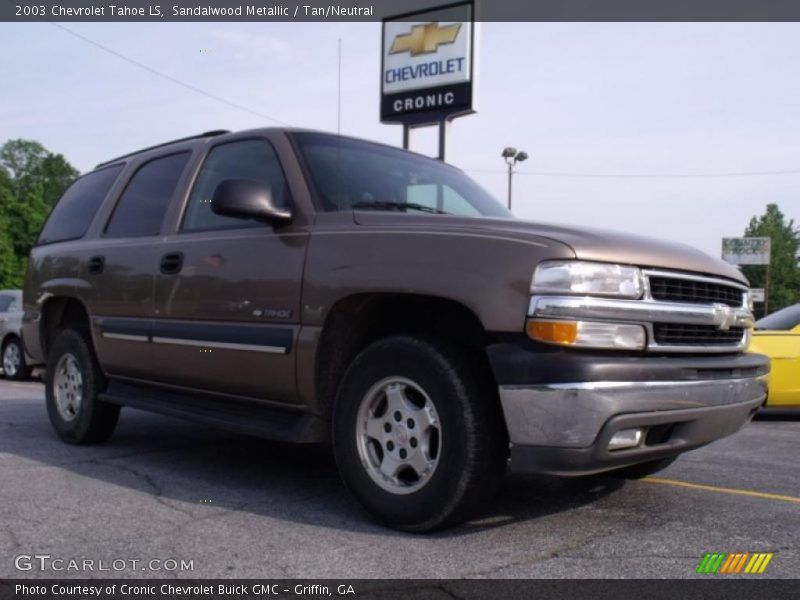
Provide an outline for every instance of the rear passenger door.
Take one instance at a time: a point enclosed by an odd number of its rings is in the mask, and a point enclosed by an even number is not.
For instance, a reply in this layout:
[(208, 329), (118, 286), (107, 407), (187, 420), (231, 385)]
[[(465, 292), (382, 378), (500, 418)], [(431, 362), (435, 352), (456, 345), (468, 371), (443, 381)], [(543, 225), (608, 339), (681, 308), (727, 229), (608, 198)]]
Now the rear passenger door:
[(308, 236), (307, 226), (297, 217), (290, 223), (275, 226), (258, 221), (216, 215), (211, 208), (211, 199), (218, 184), (225, 179), (245, 179), (270, 186), (276, 205), (292, 207), (291, 193), (281, 162), (271, 142), (265, 138), (250, 138), (218, 143), (210, 148), (198, 172), (181, 215), (177, 218), (176, 229), (159, 249), (160, 270), (156, 275), (156, 301), (153, 331), (155, 370), (158, 381), (173, 385), (282, 403), (296, 402), (294, 347), (299, 325), (301, 280)]
[(88, 294), (93, 320), (96, 347), (102, 367), (109, 375), (139, 379), (151, 379), (153, 369), (152, 344), (148, 343), (152, 325), (154, 276), (160, 253), (159, 243), (165, 216), (169, 205), (176, 193), (190, 156), (189, 150), (152, 158), (139, 165), (124, 187), (103, 230), (97, 238), (88, 244), (83, 257), (83, 280), (89, 284)]

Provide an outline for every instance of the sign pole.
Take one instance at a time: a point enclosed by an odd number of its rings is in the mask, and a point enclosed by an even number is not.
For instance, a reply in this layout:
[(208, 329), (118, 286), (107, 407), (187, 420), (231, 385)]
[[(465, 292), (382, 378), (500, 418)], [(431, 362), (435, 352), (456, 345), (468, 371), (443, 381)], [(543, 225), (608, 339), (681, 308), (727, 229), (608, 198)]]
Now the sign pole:
[(439, 121), (439, 131), (438, 142), (439, 146), (438, 153), (438, 160), (445, 162), (446, 150), (446, 140), (449, 127), (449, 120), (445, 119)]
[(510, 161), (508, 164), (508, 192), (507, 196), (508, 196), (507, 206), (509, 211), (511, 211), (512, 199), (512, 185), (513, 165)]
[(403, 149), (408, 150), (410, 147), (410, 139), (411, 127), (407, 124), (403, 124)]

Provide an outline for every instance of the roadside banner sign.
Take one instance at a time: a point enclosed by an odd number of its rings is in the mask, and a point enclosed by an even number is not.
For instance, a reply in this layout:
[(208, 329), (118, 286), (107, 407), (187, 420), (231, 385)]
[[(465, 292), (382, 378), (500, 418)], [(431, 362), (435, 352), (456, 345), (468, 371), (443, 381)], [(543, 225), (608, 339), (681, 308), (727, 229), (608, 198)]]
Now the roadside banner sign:
[(722, 258), (727, 262), (737, 265), (770, 265), (770, 237), (739, 237), (737, 238), (722, 238)]
[(386, 123), (398, 123), (410, 126), (431, 124), (474, 112), (473, 103), (475, 26), (473, 2), (463, 2), (385, 18), (383, 23), (381, 77), (381, 122)]

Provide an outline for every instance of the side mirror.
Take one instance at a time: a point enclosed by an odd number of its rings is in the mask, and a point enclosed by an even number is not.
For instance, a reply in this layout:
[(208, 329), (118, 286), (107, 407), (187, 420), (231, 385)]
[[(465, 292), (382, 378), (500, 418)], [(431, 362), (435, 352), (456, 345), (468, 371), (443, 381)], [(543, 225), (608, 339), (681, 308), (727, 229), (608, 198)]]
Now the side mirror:
[(213, 195), (211, 206), (213, 212), (220, 215), (238, 218), (251, 218), (262, 221), (274, 223), (291, 222), (292, 214), (288, 208), (281, 208), (276, 206), (273, 199), (271, 187), (251, 180), (235, 179), (228, 179), (219, 183)]

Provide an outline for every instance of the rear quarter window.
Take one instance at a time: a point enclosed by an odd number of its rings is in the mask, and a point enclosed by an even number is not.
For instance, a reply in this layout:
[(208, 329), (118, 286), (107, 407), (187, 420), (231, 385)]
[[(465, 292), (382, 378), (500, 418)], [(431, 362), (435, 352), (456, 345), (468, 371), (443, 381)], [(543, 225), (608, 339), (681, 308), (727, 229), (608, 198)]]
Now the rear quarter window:
[(45, 244), (81, 238), (88, 229), (109, 190), (121, 172), (123, 165), (116, 165), (102, 169), (94, 171), (77, 179), (66, 191), (59, 200), (46, 222), (39, 237), (38, 244)]
[(119, 200), (106, 229), (106, 234), (110, 236), (151, 236), (159, 233), (171, 199), (190, 156), (189, 152), (179, 153), (157, 158), (145, 163), (136, 171)]

